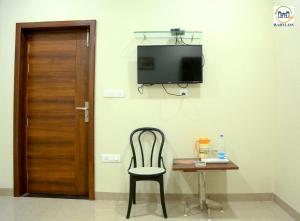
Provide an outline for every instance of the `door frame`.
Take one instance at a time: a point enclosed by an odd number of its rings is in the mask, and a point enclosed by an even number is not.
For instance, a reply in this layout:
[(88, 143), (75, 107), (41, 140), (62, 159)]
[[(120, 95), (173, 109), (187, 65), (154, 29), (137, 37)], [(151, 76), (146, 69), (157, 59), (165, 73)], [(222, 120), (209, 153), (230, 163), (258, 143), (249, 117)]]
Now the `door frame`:
[(26, 97), (26, 55), (27, 51), (26, 36), (27, 31), (34, 30), (54, 30), (56, 29), (61, 30), (75, 28), (84, 28), (88, 29), (90, 33), (89, 38), (89, 48), (88, 93), (90, 121), (88, 127), (88, 197), (91, 201), (95, 199), (95, 191), (94, 158), (94, 94), (95, 72), (95, 50), (96, 28), (96, 20), (76, 20), (72, 21), (64, 21), (44, 22), (16, 23), (15, 57), (14, 96), (14, 118), (13, 141), (13, 147), (14, 155), (13, 153), (14, 167), (14, 196), (17, 197), (21, 196), (27, 192), (26, 171), (27, 170), (25, 162), (26, 157), (24, 148), (26, 136), (25, 129), (27, 123), (24, 114), (26, 107), (25, 99)]

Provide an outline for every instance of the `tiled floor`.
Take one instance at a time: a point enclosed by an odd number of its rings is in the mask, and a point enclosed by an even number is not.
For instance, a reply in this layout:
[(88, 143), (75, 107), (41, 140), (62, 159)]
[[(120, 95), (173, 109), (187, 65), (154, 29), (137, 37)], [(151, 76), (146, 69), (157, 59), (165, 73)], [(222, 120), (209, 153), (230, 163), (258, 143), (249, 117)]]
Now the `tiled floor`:
[[(127, 201), (108, 201), (98, 200), (94, 201), (65, 199), (29, 198), (0, 197), (0, 221), (117, 221), (126, 220), (125, 216), (127, 208)], [(212, 211), (212, 221), (240, 221), (245, 220), (249, 221), (258, 220), (270, 221), (273, 220), (292, 221), (293, 219), (288, 215), (277, 205), (273, 202), (229, 202), (224, 204), (225, 208), (224, 212)], [(153, 221), (164, 220), (161, 216), (161, 209), (160, 204), (156, 203), (140, 202), (133, 206), (130, 220)], [(196, 214), (186, 217), (183, 216), (184, 210), (184, 203), (171, 201), (173, 202), (167, 202), (168, 217), (170, 221), (202, 221), (207, 220), (205, 213), (199, 214), (197, 209), (190, 212)]]

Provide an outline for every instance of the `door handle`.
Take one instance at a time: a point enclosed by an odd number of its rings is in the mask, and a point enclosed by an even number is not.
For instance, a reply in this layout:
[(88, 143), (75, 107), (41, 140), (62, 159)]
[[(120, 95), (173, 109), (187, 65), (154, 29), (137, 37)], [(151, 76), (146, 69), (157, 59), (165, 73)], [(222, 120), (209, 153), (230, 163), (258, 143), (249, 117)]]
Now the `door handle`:
[(84, 110), (84, 111), (89, 109), (86, 107), (76, 107), (76, 110)]
[(84, 122), (87, 122), (85, 123), (89, 122), (89, 102), (87, 101), (86, 100), (85, 105), (84, 107), (75, 107), (76, 110), (79, 110), (84, 111), (84, 115), (85, 117)]

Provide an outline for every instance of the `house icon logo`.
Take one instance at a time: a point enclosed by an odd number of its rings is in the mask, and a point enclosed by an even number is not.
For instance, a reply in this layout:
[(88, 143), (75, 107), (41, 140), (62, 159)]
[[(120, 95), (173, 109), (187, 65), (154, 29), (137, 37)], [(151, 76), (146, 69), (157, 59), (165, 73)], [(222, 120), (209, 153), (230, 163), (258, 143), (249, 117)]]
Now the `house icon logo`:
[(273, 25), (276, 27), (293, 26), (294, 26), (295, 15), (294, 14), (294, 7), (292, 6), (274, 6), (273, 11)]

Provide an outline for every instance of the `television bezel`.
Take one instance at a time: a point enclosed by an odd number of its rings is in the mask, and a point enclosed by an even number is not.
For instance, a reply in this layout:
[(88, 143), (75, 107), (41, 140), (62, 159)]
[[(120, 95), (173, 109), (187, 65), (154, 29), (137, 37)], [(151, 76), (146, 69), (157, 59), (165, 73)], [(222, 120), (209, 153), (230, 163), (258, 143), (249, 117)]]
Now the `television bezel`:
[[(194, 84), (203, 83), (203, 45), (192, 45), (188, 44), (190, 45), (138, 45), (137, 48), (137, 83), (140, 84), (148, 85), (161, 84)], [(139, 73), (138, 64), (139, 52), (138, 48), (141, 47), (169, 47), (171, 46), (178, 47), (178, 46), (182, 47), (195, 46), (200, 46), (201, 48), (202, 66), (201, 80), (199, 81), (173, 81), (163, 82), (161, 81), (159, 82), (143, 83), (139, 81)]]

